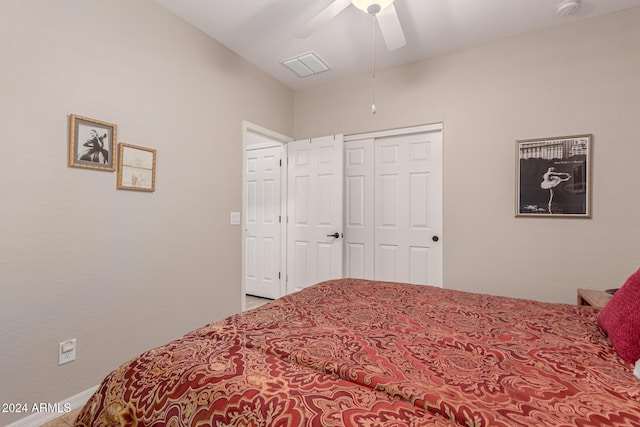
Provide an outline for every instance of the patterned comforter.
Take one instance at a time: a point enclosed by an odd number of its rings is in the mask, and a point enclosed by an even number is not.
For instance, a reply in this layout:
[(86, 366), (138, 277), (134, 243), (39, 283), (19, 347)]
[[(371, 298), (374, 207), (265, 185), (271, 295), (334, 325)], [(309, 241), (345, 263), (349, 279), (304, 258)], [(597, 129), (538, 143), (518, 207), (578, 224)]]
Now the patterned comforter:
[(452, 426), (640, 426), (640, 382), (632, 375), (632, 367), (618, 357), (595, 321), (597, 312), (591, 307), (544, 303), (449, 290), (433, 287), (349, 279), (341, 279), (318, 284), (259, 308), (233, 316), (191, 332), (180, 339), (151, 350), (115, 370), (105, 380), (81, 412), (76, 426)]

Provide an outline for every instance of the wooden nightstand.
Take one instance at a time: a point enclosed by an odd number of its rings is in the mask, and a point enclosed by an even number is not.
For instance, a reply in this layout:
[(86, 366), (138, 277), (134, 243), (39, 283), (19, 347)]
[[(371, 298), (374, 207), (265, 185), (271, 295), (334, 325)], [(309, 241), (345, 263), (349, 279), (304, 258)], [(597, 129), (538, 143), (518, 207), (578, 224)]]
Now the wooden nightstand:
[(596, 308), (601, 309), (608, 303), (612, 296), (612, 295), (606, 292), (597, 290), (585, 289), (577, 289), (577, 305), (585, 305), (592, 306)]

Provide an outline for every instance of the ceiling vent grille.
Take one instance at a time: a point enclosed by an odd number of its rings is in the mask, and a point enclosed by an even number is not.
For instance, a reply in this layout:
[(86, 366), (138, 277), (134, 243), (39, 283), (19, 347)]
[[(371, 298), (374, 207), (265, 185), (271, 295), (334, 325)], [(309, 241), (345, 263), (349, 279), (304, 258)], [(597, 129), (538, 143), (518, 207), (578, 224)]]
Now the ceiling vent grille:
[(314, 52), (308, 52), (280, 62), (301, 77), (305, 77), (320, 73), (329, 70), (329, 68), (323, 60)]

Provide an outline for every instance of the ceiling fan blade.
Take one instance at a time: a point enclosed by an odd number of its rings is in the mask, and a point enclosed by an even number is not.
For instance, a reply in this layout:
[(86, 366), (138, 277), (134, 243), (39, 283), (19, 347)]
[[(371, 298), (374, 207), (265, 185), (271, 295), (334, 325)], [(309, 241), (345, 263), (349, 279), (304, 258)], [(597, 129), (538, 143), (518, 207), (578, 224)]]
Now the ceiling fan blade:
[(351, 4), (351, 0), (335, 0), (315, 16), (302, 27), (293, 34), (299, 38), (305, 38), (309, 36), (326, 23), (336, 16)]
[(407, 43), (394, 5), (393, 3), (388, 6), (376, 14), (378, 24), (388, 50), (392, 51), (401, 48)]

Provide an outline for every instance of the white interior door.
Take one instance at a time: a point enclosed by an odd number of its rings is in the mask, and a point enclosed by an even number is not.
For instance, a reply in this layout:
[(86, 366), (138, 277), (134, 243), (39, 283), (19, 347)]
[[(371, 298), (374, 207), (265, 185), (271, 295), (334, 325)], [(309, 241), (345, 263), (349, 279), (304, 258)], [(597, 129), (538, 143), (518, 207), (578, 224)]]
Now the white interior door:
[(342, 277), (342, 232), (343, 200), (342, 196), (343, 180), (343, 135), (330, 136), (287, 143), (288, 155), (288, 174), (287, 273), (287, 293), (293, 292), (322, 281)]
[(268, 148), (248, 149), (246, 156), (246, 183), (245, 246), (245, 293), (252, 295), (274, 299), (281, 296), (281, 214), (282, 146)]
[(441, 284), (441, 271), (439, 267), (441, 256), (441, 244), (440, 240), (441, 218), (438, 212), (441, 208), (441, 185), (437, 185), (439, 173), (438, 162), (434, 162), (434, 154), (433, 134), (417, 134), (380, 139), (375, 142), (376, 155), (375, 168), (375, 269), (375, 275), (378, 280), (385, 280), (421, 284)]
[(427, 127), (426, 131), (351, 140), (345, 143), (345, 242), (345, 276), (372, 279), (442, 286), (442, 133), (440, 125)]
[(374, 177), (374, 138), (345, 142), (344, 153), (345, 175), (344, 196), (345, 200), (344, 223), (345, 236), (344, 245), (344, 276), (354, 278), (375, 279), (374, 268), (374, 248), (375, 244), (374, 211), (374, 192), (375, 188)]

